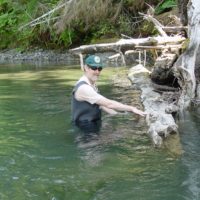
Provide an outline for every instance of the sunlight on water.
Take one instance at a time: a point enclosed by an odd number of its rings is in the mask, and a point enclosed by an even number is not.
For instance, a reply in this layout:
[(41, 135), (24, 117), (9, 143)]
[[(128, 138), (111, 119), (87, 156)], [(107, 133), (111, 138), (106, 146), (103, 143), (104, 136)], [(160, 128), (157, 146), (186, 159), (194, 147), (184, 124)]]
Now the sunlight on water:
[[(75, 66), (45, 66), (40, 68), (33, 66), (0, 66), (0, 173), (0, 200), (20, 200), (24, 199), (37, 200), (45, 199), (54, 200), (119, 200), (123, 199), (130, 200), (165, 200), (174, 199), (179, 200), (195, 198), (199, 195), (199, 171), (197, 167), (199, 160), (193, 162), (195, 166), (190, 166), (189, 161), (194, 157), (181, 156), (173, 155), (165, 149), (155, 149), (147, 135), (144, 119), (127, 113), (114, 116), (103, 115), (102, 127), (99, 134), (85, 135), (71, 125), (70, 116), (70, 97), (73, 86), (81, 74), (79, 67)], [(99, 82), (101, 92), (110, 98), (123, 100), (121, 93), (125, 92), (111, 87), (110, 76), (120, 69), (106, 68), (102, 73), (102, 77)], [(185, 146), (189, 145), (188, 140), (183, 139)], [(197, 154), (195, 145), (193, 154)], [(195, 140), (191, 143), (196, 145)]]

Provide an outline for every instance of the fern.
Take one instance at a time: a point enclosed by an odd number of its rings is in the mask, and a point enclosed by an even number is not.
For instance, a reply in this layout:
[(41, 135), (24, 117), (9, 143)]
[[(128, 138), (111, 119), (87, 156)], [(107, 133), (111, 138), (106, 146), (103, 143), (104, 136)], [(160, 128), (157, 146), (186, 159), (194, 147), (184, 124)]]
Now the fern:
[(165, 0), (163, 1), (157, 6), (155, 10), (155, 14), (160, 14), (164, 12), (172, 9), (172, 8), (177, 6), (177, 4), (175, 0)]

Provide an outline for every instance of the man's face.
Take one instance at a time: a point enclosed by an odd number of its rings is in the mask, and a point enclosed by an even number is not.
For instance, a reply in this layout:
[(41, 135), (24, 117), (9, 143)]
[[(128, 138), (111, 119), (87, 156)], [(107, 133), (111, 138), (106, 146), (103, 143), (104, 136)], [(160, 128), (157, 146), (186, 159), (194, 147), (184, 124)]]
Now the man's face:
[(87, 66), (85, 70), (86, 70), (87, 75), (90, 80), (94, 83), (98, 80), (100, 74), (102, 69), (102, 67)]

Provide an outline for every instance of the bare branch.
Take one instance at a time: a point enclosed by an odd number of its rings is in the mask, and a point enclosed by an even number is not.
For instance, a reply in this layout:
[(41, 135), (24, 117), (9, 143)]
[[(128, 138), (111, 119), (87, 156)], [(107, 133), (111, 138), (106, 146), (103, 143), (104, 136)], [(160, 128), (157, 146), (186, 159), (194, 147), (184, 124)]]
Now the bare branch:
[(166, 37), (167, 37), (167, 35), (163, 29), (163, 26), (160, 22), (150, 15), (146, 15), (142, 13), (138, 13), (144, 17), (144, 19), (145, 19), (152, 22), (153, 23), (160, 34), (161, 36)]
[[(62, 4), (58, 6), (52, 10), (39, 17), (24, 25), (19, 28), (19, 30), (21, 30), (28, 26), (34, 26), (35, 23), (35, 25), (39, 24), (39, 21), (42, 20), (47, 17), (53, 13), (66, 5), (66, 4), (71, 2), (73, 0), (70, 0), (66, 3)], [(43, 23), (44, 23), (44, 21), (40, 22)]]

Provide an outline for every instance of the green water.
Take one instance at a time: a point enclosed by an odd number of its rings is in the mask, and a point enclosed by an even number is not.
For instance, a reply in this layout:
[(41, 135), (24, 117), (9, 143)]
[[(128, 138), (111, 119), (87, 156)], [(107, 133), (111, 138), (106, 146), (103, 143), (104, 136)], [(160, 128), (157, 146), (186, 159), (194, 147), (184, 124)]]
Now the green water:
[[(170, 200), (199, 199), (199, 155), (197, 161), (190, 163), (191, 155), (175, 156), (165, 149), (155, 149), (147, 135), (144, 119), (136, 117), (131, 114), (123, 114), (111, 117), (107, 115), (103, 116), (102, 128), (99, 134), (86, 139), (83, 134), (73, 128), (70, 122), (70, 94), (74, 84), (81, 74), (80, 69), (74, 66), (46, 66), (40, 67), (24, 65), (14, 66), (0, 65), (0, 200), (99, 200)], [(116, 69), (109, 68), (102, 71), (102, 77), (99, 82), (100, 90), (108, 97), (115, 99), (121, 98), (113, 88), (110, 81), (110, 75), (116, 73)], [(184, 133), (183, 123), (183, 143), (186, 148), (188, 139)], [(197, 144), (193, 153), (197, 155), (199, 148)], [(194, 141), (198, 138), (198, 134), (196, 134)], [(198, 131), (199, 127), (191, 131)], [(193, 181), (193, 177), (197, 179)]]

